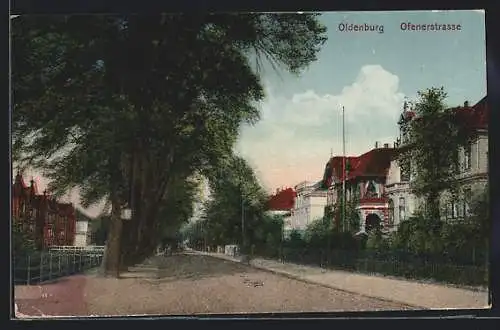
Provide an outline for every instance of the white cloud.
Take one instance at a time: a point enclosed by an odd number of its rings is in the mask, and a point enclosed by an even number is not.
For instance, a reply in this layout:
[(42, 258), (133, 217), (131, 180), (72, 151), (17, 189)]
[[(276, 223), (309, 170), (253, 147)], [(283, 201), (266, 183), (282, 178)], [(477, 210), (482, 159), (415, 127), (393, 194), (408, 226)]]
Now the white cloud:
[(292, 186), (302, 180), (320, 180), (323, 170), (332, 148), (335, 155), (342, 155), (341, 106), (345, 106), (346, 120), (346, 153), (352, 155), (360, 154), (371, 149), (377, 140), (383, 143), (392, 143), (397, 133), (396, 121), (401, 109), (404, 96), (399, 90), (399, 78), (378, 65), (366, 65), (361, 68), (355, 81), (344, 87), (339, 94), (319, 94), (312, 90), (308, 90), (288, 98), (278, 96), (270, 84), (266, 85), (267, 99), (262, 105), (262, 120), (253, 127), (243, 127), (237, 150), (253, 164), (263, 183), (271, 190), (280, 186)]

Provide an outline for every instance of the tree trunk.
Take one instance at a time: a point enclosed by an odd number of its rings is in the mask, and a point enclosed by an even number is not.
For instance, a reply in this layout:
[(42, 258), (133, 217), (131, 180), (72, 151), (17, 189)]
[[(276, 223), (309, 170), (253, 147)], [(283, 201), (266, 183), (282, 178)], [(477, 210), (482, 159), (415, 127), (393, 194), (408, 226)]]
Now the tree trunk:
[[(124, 268), (135, 264), (135, 250), (138, 244), (137, 235), (139, 228), (140, 219), (142, 215), (142, 207), (141, 200), (143, 199), (145, 183), (144, 182), (144, 164), (143, 154), (140, 152), (135, 152), (133, 155), (131, 186), (130, 206), (132, 210), (132, 218), (126, 224), (125, 234), (122, 239), (122, 248), (121, 252), (122, 256), (122, 267)], [(141, 150), (140, 144), (138, 150)]]
[(106, 254), (103, 259), (105, 261), (104, 266), (104, 275), (119, 278), (121, 255), (121, 247), (120, 243), (121, 239), (123, 225), (121, 217), (121, 204), (115, 190), (111, 194), (111, 214), (110, 225), (105, 253)]

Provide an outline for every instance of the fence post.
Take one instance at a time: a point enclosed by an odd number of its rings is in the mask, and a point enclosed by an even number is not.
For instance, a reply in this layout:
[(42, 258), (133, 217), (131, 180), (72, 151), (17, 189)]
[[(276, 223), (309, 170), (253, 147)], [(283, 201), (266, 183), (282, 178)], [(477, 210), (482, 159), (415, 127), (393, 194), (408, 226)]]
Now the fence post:
[(49, 252), (49, 280), (53, 279), (52, 278), (52, 254), (53, 253)]
[(27, 257), (27, 285), (30, 285), (30, 279), (31, 275), (30, 271), (30, 267), (31, 259), (29, 254)]
[(76, 266), (76, 250), (73, 250), (73, 259), (72, 263), (73, 267), (73, 273), (75, 273), (76, 269), (75, 270)]
[(40, 255), (40, 267), (39, 278), (39, 282), (40, 284), (43, 280), (43, 252), (41, 252)]
[[(82, 264), (82, 254), (80, 251), (79, 258), (79, 271), (80, 271), (85, 268), (84, 267)], [(85, 263), (85, 258), (84, 261)]]
[(60, 253), (56, 254), (58, 255), (58, 276), (62, 275), (61, 274), (61, 257)]

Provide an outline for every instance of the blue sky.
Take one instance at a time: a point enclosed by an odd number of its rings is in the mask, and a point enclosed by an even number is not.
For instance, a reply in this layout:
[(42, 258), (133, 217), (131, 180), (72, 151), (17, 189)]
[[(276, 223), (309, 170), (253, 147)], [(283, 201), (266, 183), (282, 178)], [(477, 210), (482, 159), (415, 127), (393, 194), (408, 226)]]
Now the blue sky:
[[(448, 94), (447, 104), (457, 106), (467, 100), (473, 104), (486, 95), (486, 69), (484, 11), (449, 11), (444, 12), (348, 12), (324, 13), (320, 19), (328, 29), (328, 39), (315, 62), (298, 77), (282, 71), (277, 73), (267, 66), (262, 77), (266, 87), (266, 99), (261, 103), (262, 120), (254, 126), (243, 127), (236, 151), (245, 157), (255, 168), (263, 184), (271, 191), (278, 187), (292, 186), (303, 180), (319, 180), (332, 149), (334, 154), (342, 155), (340, 105), (346, 106), (347, 154), (356, 155), (370, 150), (378, 140), (383, 143), (393, 143), (398, 131), (396, 123), (404, 98), (414, 99), (418, 90), (433, 87), (444, 87)], [(461, 24), (461, 31), (402, 31), (400, 26), (404, 21), (416, 24)], [(339, 23), (370, 24), (384, 25), (384, 32), (339, 32)]]

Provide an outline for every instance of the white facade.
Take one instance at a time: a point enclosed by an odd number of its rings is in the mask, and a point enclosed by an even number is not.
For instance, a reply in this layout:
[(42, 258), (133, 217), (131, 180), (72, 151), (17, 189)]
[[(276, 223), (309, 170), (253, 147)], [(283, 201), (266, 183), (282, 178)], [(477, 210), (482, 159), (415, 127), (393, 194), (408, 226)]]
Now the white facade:
[(388, 208), (389, 214), (388, 225), (388, 229), (396, 229), (399, 224), (410, 216), (416, 211), (418, 204), (416, 196), (410, 192), (410, 181), (403, 180), (401, 177), (401, 168), (397, 160), (390, 161), (391, 162), (386, 180), (385, 190), (389, 198)]
[(488, 181), (488, 140), (487, 131), (479, 131), (476, 139), (466, 148), (461, 149), (459, 155), (459, 164), (460, 172), (457, 177), (460, 185), (458, 196), (452, 196), (448, 193), (444, 193), (441, 197), (441, 213), (443, 220), (450, 222), (461, 221), (470, 214), (470, 203), (472, 199), (483, 191)]
[(75, 234), (74, 246), (80, 247), (84, 247), (90, 244), (90, 234), (91, 234), (89, 221), (83, 221), (76, 221)]
[(289, 228), (296, 230), (303, 231), (310, 223), (323, 217), (324, 213), (324, 209), (327, 203), (327, 191), (319, 191), (315, 183), (304, 181), (295, 186), (295, 190), (298, 196), (295, 199), (294, 208), (292, 209)]
[[(459, 172), (457, 179), (460, 185), (458, 195), (453, 196), (448, 192), (442, 193), (440, 203), (441, 211), (440, 213), (443, 221), (451, 222), (460, 221), (466, 218), (469, 213), (470, 202), (473, 197), (482, 192), (488, 181), (488, 139), (487, 130), (478, 130), (476, 139), (471, 142), (467, 147), (459, 149)], [(387, 195), (389, 198), (389, 217), (394, 224), (393, 228), (397, 228), (397, 225), (412, 215), (419, 207), (424, 206), (424, 202), (411, 193), (410, 186), (413, 178), (411, 169), (409, 172), (409, 178), (402, 178), (401, 167), (397, 160), (392, 160), (385, 186)], [(411, 164), (413, 168), (415, 164)]]

